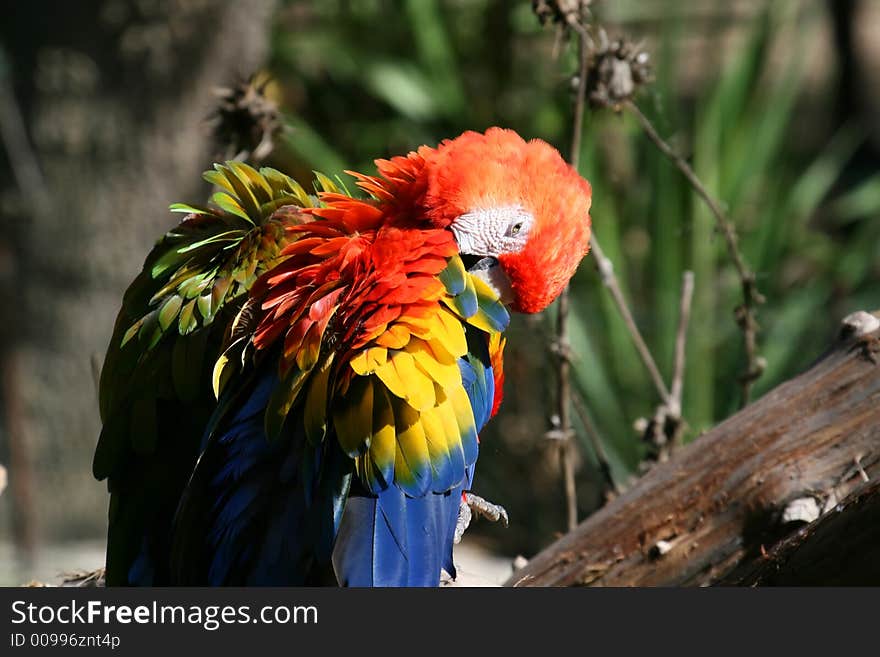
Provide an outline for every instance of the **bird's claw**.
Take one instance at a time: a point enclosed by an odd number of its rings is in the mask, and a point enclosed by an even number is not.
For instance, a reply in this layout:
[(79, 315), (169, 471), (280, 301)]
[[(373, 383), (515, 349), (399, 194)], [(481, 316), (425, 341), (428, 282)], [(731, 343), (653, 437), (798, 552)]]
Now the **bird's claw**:
[(509, 527), (509, 518), (506, 509), (502, 506), (494, 504), (483, 498), (470, 492), (463, 493), (454, 535), (454, 543), (458, 544), (469, 526), (474, 514), (482, 516), (493, 522), (502, 521), (505, 527)]
[(475, 512), (493, 522), (502, 521), (505, 527), (509, 526), (509, 519), (507, 511), (503, 506), (492, 503), (485, 499), (470, 492), (463, 493), (463, 501)]

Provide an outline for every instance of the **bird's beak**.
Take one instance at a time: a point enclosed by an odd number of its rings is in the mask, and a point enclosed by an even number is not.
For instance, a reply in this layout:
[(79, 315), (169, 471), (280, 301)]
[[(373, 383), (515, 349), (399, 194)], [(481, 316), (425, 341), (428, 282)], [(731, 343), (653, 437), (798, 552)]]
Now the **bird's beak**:
[(468, 272), (484, 281), (498, 296), (501, 302), (506, 305), (510, 304), (513, 300), (513, 293), (510, 281), (499, 262), (497, 258), (487, 256), (478, 260), (468, 268)]

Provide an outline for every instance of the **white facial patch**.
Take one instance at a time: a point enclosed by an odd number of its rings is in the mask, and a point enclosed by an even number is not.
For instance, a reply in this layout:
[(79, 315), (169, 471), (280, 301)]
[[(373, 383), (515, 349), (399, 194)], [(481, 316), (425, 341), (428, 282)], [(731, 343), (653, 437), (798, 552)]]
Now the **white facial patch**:
[(518, 206), (506, 206), (474, 210), (459, 216), (450, 226), (461, 253), (480, 256), (498, 256), (505, 253), (517, 253), (523, 249), (527, 241), (535, 219), (529, 212)]

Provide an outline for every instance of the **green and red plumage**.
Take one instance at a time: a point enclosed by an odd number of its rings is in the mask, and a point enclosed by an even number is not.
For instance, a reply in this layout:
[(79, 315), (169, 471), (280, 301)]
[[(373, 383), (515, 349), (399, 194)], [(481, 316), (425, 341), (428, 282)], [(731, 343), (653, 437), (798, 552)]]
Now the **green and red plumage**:
[(297, 182), (270, 168), (258, 172), (246, 165), (234, 161), (206, 173), (204, 178), (221, 189), (212, 197), (215, 207), (203, 209), (174, 204), (172, 211), (187, 213), (183, 221), (159, 240), (147, 258), (143, 270), (127, 290), (106, 355), (100, 381), (99, 402), (103, 427), (93, 463), (95, 477), (108, 479), (111, 501), (106, 580), (111, 584), (126, 583), (131, 562), (147, 542), (147, 551), (167, 550), (167, 535), (180, 495), (198, 455), (201, 433), (215, 405), (209, 378), (230, 320), (235, 316), (255, 279), (279, 260), (281, 250), (290, 239), (285, 228), (309, 219), (300, 210), (315, 203)]
[[(353, 174), (369, 199), (351, 198), (323, 178), (318, 200), (274, 172), (261, 173), (233, 163), (210, 178), (226, 190), (213, 198), (220, 211), (195, 210), (177, 231), (194, 230), (207, 216), (212, 232), (191, 239), (167, 235), (128, 294), (112, 345), (108, 381), (119, 376), (115, 358), (135, 351), (133, 371), (147, 369), (155, 380), (168, 374), (168, 368), (149, 366), (158, 351), (205, 334), (214, 377), (196, 376), (202, 396), (212, 380), (217, 406), (207, 397), (198, 418), (205, 430), (178, 439), (192, 447), (180, 466), (191, 475), (165, 496), (181, 498), (171, 516), (164, 510), (160, 546), (132, 557), (139, 521), (125, 523), (115, 581), (230, 584), (299, 584), (321, 580), (332, 558), (337, 580), (348, 585), (436, 585), (442, 567), (453, 573), (452, 537), (461, 491), (470, 488), (478, 449), (477, 434), (501, 402), (503, 331), (509, 321), (505, 304), (528, 313), (542, 309), (560, 292), (588, 248), (590, 187), (544, 142), (526, 142), (510, 131), (491, 129), (377, 163), (379, 177)], [(126, 439), (112, 430), (100, 441), (95, 474), (115, 476), (111, 463), (137, 469), (147, 462), (135, 449), (114, 460)], [(213, 293), (220, 280), (231, 281), (225, 295), (227, 339), (221, 355)], [(115, 414), (132, 419), (144, 391), (113, 393)], [(245, 253), (250, 255), (214, 266), (219, 254)], [(114, 540), (112, 507), (109, 570)], [(188, 402), (175, 390), (173, 400), (183, 406)], [(468, 269), (462, 258), (479, 261)]]

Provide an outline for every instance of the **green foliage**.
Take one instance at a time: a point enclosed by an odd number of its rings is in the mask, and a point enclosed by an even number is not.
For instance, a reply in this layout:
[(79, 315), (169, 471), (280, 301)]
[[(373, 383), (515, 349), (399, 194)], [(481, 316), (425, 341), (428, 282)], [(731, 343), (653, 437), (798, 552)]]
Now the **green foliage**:
[[(791, 3), (772, 3), (712, 85), (698, 93), (691, 106), (670, 106), (676, 99), (676, 66), (661, 55), (654, 106), (642, 100), (645, 111), (689, 158), (707, 189), (725, 205), (739, 233), (743, 255), (758, 276), (759, 288), (768, 300), (758, 311), (761, 355), (767, 359), (767, 369), (754, 390), (758, 396), (807, 367), (828, 343), (840, 318), (860, 305), (877, 308), (877, 248), (880, 181), (875, 176), (833, 202), (834, 189), (863, 136), (853, 126), (844, 126), (815, 154), (803, 155), (792, 141), (798, 121), (798, 100), (804, 88), (805, 39), (787, 42), (785, 61), (770, 61), (771, 42), (785, 24), (795, 20)], [(594, 183), (594, 224), (624, 283), (641, 328), (669, 381), (682, 271), (694, 270), (696, 286), (688, 344), (684, 405), (690, 440), (736, 410), (740, 400), (738, 377), (745, 365), (742, 336), (733, 319), (733, 310), (742, 300), (740, 284), (710, 212), (682, 176), (628, 118), (599, 117), (584, 147), (584, 175)], [(589, 271), (579, 273), (577, 300), (592, 307), (584, 330), (575, 331), (575, 350), (593, 354), (587, 367), (576, 367), (577, 383), (590, 403), (602, 431), (616, 446), (634, 439), (628, 422), (651, 413), (656, 398), (614, 308), (604, 300), (596, 314), (596, 298), (608, 299), (596, 277)], [(618, 405), (609, 405), (599, 394), (610, 382)], [(607, 141), (609, 131), (615, 134), (613, 150), (595, 145)]]
[(551, 56), (552, 38), (542, 31), (530, 12), (529, 3), (510, 3), (505, 0), (483, 0), (455, 3), (436, 0), (307, 2), (285, 1), (275, 28), (270, 66), (289, 117), (284, 151), (275, 155), (279, 167), (286, 171), (306, 164), (310, 168), (338, 174), (344, 169), (370, 170), (374, 158), (398, 154), (424, 143), (433, 143), (464, 131), (500, 124), (559, 143), (567, 132), (567, 90), (564, 86), (565, 72)]

